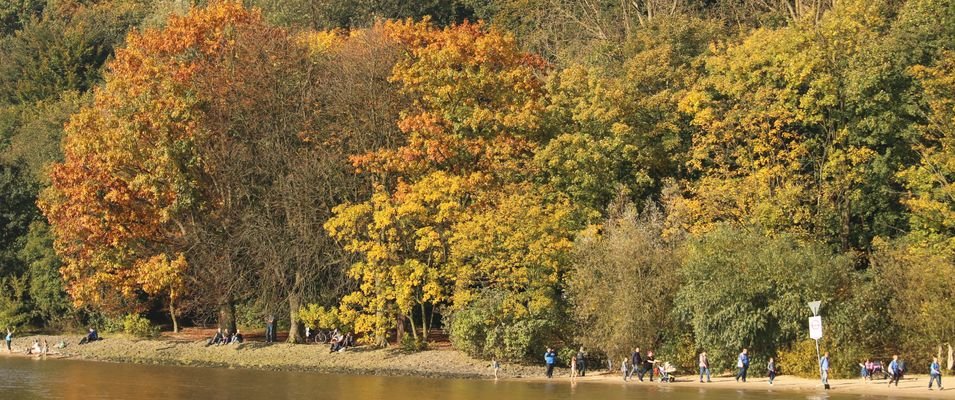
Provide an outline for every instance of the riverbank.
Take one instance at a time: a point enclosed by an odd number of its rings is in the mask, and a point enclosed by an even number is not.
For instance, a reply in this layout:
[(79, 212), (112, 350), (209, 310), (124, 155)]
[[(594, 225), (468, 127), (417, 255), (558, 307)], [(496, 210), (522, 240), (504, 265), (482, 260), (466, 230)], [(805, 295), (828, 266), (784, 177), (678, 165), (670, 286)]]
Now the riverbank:
[[(405, 353), (393, 348), (384, 349), (356, 348), (340, 353), (330, 353), (328, 347), (323, 345), (294, 345), (282, 343), (249, 342), (239, 345), (205, 347), (205, 340), (189, 340), (166, 337), (153, 340), (144, 340), (110, 335), (104, 340), (80, 346), (78, 336), (39, 336), (48, 341), (51, 347), (62, 340), (67, 343), (66, 348), (53, 350), (46, 358), (62, 358), (112, 362), (289, 371), (313, 371), (326, 373), (372, 375), (417, 376), (442, 378), (494, 379), (488, 362), (474, 359), (461, 352), (450, 349), (431, 350), (414, 353)], [(669, 384), (632, 381), (624, 383), (620, 374), (598, 372), (572, 381), (566, 369), (558, 369), (553, 380), (544, 379), (544, 368), (536, 366), (502, 364), (500, 379), (531, 382), (552, 382), (556, 384), (585, 385), (593, 384), (630, 386), (651, 385), (670, 385), (677, 387), (756, 391), (769, 393), (782, 392), (824, 393), (818, 381), (790, 376), (779, 376), (771, 387), (765, 377), (755, 377), (745, 383), (738, 383), (731, 377), (714, 377), (712, 383), (701, 383), (693, 376), (677, 376), (677, 381)], [(955, 399), (955, 389), (939, 390), (927, 390), (928, 380), (927, 375), (909, 375), (896, 387), (889, 387), (884, 379), (865, 384), (861, 379), (844, 380), (836, 379), (830, 380), (831, 388), (830, 393), (942, 399)], [(24, 352), (35, 336), (15, 338), (13, 355), (24, 357)], [(955, 388), (955, 378), (943, 377), (945, 383)]]
[[(25, 349), (29, 347), (35, 337), (47, 340), (53, 352), (48, 358), (66, 358), (99, 361), (207, 367), (242, 368), (287, 371), (314, 371), (328, 373), (373, 375), (416, 376), (440, 378), (466, 378), (473, 379), (494, 378), (489, 362), (474, 359), (461, 352), (448, 349), (431, 350), (414, 353), (404, 353), (396, 348), (376, 349), (365, 347), (351, 348), (344, 352), (331, 353), (327, 345), (309, 344), (268, 343), (257, 341), (249, 341), (239, 345), (205, 346), (206, 339), (190, 340), (167, 338), (145, 340), (109, 334), (106, 339), (83, 345), (77, 345), (81, 336), (32, 336), (16, 338), (13, 343), (14, 355), (25, 356)], [(515, 365), (505, 365), (502, 369), (500, 376), (510, 378), (543, 375), (543, 367)], [(65, 341), (68, 345), (61, 350), (52, 347), (61, 341)]]
[[(554, 381), (571, 383), (571, 385), (588, 384), (608, 384), (624, 386), (660, 385), (671, 385), (675, 387), (729, 390), (740, 390), (770, 393), (777, 392), (815, 394), (845, 394), (854, 395), (941, 399), (955, 399), (955, 377), (943, 377), (943, 384), (953, 385), (940, 392), (937, 388), (931, 391), (927, 388), (929, 379), (927, 375), (908, 375), (896, 386), (888, 387), (888, 380), (877, 380), (867, 383), (859, 379), (829, 379), (831, 390), (824, 390), (819, 380), (783, 375), (776, 378), (773, 385), (768, 385), (768, 378), (763, 376), (751, 378), (745, 383), (737, 382), (730, 376), (713, 377), (710, 383), (700, 383), (697, 376), (676, 375), (676, 381), (672, 383), (649, 382), (646, 378), (643, 382), (633, 379), (625, 383), (620, 373), (605, 373), (572, 380), (565, 373), (555, 377)], [(549, 381), (543, 377), (532, 377), (521, 380), (538, 382)]]

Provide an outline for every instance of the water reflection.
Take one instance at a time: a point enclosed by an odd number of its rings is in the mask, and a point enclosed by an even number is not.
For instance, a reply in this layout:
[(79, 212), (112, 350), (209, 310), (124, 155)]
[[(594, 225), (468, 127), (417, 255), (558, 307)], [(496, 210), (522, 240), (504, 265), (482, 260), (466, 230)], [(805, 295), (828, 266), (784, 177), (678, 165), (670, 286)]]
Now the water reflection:
[(517, 382), (513, 381), (430, 379), (419, 378), (334, 375), (314, 373), (178, 367), (100, 363), (76, 361), (19, 359), (0, 357), (0, 400), (49, 399), (61, 400), (116, 399), (152, 400), (157, 399), (218, 399), (241, 400), (277, 399), (420, 400), (465, 400), (488, 399), (496, 400), (541, 399), (555, 400), (572, 399), (593, 399), (608, 400), (642, 398), (665, 400), (752, 400), (768, 398), (782, 400), (859, 400), (860, 396), (710, 389), (681, 387), (667, 384), (606, 384), (582, 381)]

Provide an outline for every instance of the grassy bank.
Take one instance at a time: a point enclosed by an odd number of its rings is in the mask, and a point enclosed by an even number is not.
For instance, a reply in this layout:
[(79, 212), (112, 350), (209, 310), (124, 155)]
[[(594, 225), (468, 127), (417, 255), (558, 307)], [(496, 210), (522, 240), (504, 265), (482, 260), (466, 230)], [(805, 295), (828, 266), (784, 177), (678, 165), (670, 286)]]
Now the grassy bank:
[[(474, 359), (459, 351), (448, 349), (431, 350), (414, 353), (405, 353), (394, 347), (383, 349), (374, 349), (366, 347), (351, 348), (344, 352), (330, 353), (328, 346), (315, 344), (266, 343), (257, 341), (249, 341), (239, 345), (217, 346), (205, 346), (205, 339), (193, 340), (172, 339), (167, 337), (146, 340), (108, 334), (106, 339), (84, 345), (77, 345), (81, 335), (67, 336), (29, 336), (15, 339), (13, 345), (15, 353), (23, 354), (26, 348), (31, 345), (34, 337), (48, 340), (51, 347), (62, 340), (69, 344), (63, 349), (53, 349), (56, 357), (101, 361), (212, 367), (313, 371), (332, 373), (373, 375), (407, 375), (449, 378), (491, 378), (493, 374), (488, 362)], [(518, 377), (542, 375), (544, 368), (505, 364), (500, 372), (502, 377)]]

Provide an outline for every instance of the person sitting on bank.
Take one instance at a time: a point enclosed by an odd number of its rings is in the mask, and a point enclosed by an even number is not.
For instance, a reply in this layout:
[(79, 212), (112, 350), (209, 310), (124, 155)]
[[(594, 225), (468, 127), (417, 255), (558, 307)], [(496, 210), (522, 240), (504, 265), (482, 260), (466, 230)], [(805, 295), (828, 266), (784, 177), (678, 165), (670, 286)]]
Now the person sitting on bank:
[(218, 330), (217, 331), (213, 337), (208, 341), (206, 346), (215, 345), (217, 345), (221, 343), (224, 339), (223, 333), (221, 327), (216, 329)]
[(95, 341), (100, 340), (98, 333), (94, 328), (90, 327), (88, 333), (85, 337), (80, 340), (79, 344), (86, 344)]
[(237, 329), (235, 333), (232, 336), (230, 343), (239, 344), (243, 343), (244, 339), (241, 333)]

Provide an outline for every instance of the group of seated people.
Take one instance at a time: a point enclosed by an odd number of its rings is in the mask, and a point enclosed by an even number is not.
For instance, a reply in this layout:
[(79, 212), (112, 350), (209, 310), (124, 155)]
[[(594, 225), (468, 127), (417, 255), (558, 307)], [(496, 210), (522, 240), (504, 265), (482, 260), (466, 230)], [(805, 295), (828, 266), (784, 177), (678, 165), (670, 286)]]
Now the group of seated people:
[(337, 352), (344, 351), (346, 348), (354, 346), (354, 337), (351, 333), (343, 334), (336, 329), (332, 332), (330, 342), (331, 343), (330, 352)]
[(218, 346), (223, 345), (243, 343), (244, 339), (242, 334), (237, 330), (233, 333), (231, 335), (227, 329), (224, 333), (222, 328), (218, 328), (216, 334), (207, 342), (207, 346), (214, 345)]
[(101, 340), (96, 329), (90, 327), (87, 335), (81, 339), (79, 343), (80, 345), (89, 343), (94, 341)]
[(42, 345), (39, 339), (35, 338), (32, 346), (26, 350), (26, 354), (35, 354), (39, 355), (42, 354), (46, 354), (49, 352), (49, 348), (48, 343), (46, 339), (43, 340)]

